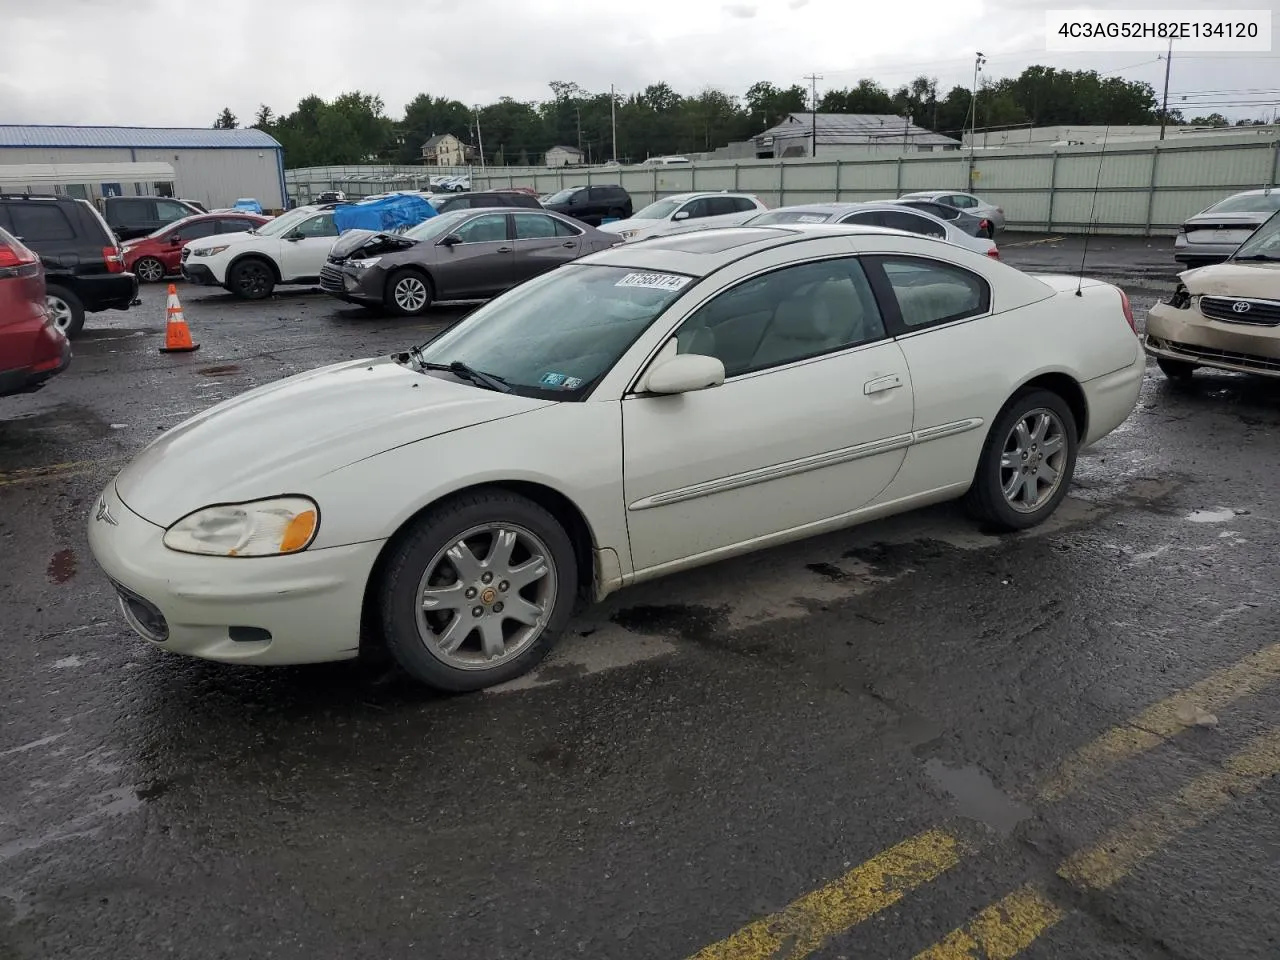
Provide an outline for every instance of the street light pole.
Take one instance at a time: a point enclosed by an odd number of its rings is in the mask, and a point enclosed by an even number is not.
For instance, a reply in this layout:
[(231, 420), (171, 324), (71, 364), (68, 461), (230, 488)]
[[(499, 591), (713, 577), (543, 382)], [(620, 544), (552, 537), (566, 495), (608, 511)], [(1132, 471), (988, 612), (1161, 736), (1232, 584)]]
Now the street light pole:
[(1170, 39), (1168, 49), (1166, 56), (1166, 68), (1162, 101), (1160, 132), (1159, 138), (1162, 142), (1165, 138), (1165, 131), (1168, 113), (1167, 109), (1168, 95), (1170, 77), (1173, 39)]
[(610, 97), (611, 99), (611, 122), (612, 144), (612, 159), (615, 164), (617, 163), (617, 146), (616, 123), (616, 96), (613, 83), (611, 85)]
[(477, 103), (475, 107), (476, 128), (478, 147), (480, 158), (481, 172), (484, 173), (485, 169), (485, 161), (480, 122), (480, 107)]

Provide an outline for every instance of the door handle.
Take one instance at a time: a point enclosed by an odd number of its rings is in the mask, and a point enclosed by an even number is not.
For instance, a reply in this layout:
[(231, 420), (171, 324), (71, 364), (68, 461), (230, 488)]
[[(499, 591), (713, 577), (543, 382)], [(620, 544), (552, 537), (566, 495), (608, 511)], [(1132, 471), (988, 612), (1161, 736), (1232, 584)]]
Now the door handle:
[(567, 241), (563, 243), (563, 247), (569, 248), (573, 248), (577, 246), (576, 241)]
[(864, 385), (864, 395), (871, 395), (902, 387), (902, 381), (899, 375), (889, 375), (867, 381)]
[(502, 253), (511, 252), (512, 248), (508, 246), (498, 247), (497, 251)]

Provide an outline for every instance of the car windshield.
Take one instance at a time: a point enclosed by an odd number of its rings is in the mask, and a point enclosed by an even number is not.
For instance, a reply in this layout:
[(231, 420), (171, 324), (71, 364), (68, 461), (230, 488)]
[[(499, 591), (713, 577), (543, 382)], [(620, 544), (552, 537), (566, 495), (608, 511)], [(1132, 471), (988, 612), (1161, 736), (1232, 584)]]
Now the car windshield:
[(159, 228), (148, 235), (148, 239), (161, 237), (168, 234), (172, 231), (176, 232), (181, 230), (182, 226), (196, 219), (199, 215), (194, 215), (169, 223)]
[(618, 360), (636, 339), (694, 279), (685, 275), (637, 271), (633, 268), (585, 264), (564, 266), (515, 288), (484, 306), (422, 349), (421, 360), (435, 364), (463, 363), (477, 371), (502, 379), (513, 392), (528, 396), (569, 400), (581, 398)]
[(1280, 190), (1265, 194), (1237, 195), (1226, 199), (1206, 209), (1204, 213), (1224, 214), (1266, 212), (1280, 210)]
[(463, 209), (449, 212), (432, 217), (414, 226), (403, 234), (406, 238), (418, 241), (430, 241), (443, 238), (471, 214), (470, 210)]
[(566, 201), (576, 192), (577, 188), (569, 188), (557, 192), (548, 197), (545, 202), (548, 203), (561, 203)]
[(668, 198), (654, 202), (633, 215), (633, 219), (667, 219), (683, 204), (684, 200)]
[(304, 208), (298, 208), (282, 215), (262, 225), (252, 229), (258, 235), (270, 237), (275, 237), (283, 235), (303, 221), (314, 215), (315, 210)]
[(1280, 260), (1280, 212), (1276, 212), (1239, 246), (1231, 258), (1235, 260)]
[(821, 211), (803, 210), (775, 210), (752, 217), (743, 225), (759, 226), (784, 223), (819, 223), (826, 222), (832, 217), (831, 213)]

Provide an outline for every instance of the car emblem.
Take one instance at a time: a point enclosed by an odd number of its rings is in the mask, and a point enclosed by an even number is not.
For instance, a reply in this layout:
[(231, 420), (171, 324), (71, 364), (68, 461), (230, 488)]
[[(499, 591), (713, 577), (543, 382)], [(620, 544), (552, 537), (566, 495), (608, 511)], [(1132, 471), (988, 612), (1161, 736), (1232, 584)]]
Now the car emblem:
[(118, 526), (117, 522), (111, 514), (105, 498), (101, 498), (97, 510), (95, 519), (113, 526)]
[(1245, 301), (1237, 301), (1233, 304), (1232, 308), (1235, 313), (1240, 314), (1247, 313), (1251, 309), (1251, 305)]

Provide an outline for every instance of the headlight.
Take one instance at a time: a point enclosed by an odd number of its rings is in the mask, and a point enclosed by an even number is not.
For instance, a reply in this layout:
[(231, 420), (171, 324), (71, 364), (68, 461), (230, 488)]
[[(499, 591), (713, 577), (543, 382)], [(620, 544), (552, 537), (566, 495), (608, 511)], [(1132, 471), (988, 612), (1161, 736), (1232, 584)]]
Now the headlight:
[(365, 270), (375, 265), (380, 262), (381, 256), (357, 260), (348, 260), (346, 264), (358, 270)]
[(261, 557), (295, 553), (306, 549), (315, 539), (319, 517), (317, 504), (307, 497), (289, 496), (238, 504), (211, 506), (195, 511), (175, 523), (166, 532), (163, 539), (164, 546), (179, 552), (216, 556), (241, 557)]
[(635, 236), (640, 231), (632, 229), (634, 230), (624, 230), (620, 232), (620, 236), (625, 240), (629, 240)]
[(221, 245), (219, 246), (199, 248), (192, 251), (192, 256), (197, 257), (207, 257), (216, 255), (228, 249), (228, 245)]

